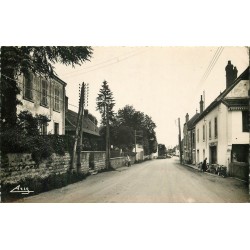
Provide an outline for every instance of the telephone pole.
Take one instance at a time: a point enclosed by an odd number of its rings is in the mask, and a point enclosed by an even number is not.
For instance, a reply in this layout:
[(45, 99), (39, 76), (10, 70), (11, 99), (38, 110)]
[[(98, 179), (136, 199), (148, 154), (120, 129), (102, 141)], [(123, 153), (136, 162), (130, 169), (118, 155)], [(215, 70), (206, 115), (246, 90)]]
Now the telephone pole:
[(72, 154), (71, 169), (73, 172), (75, 168), (76, 163), (75, 165), (76, 157), (77, 145), (79, 142), (79, 136), (80, 124), (82, 124), (81, 120), (82, 120), (83, 107), (84, 99), (84, 83), (83, 83), (80, 91), (80, 95), (79, 98), (80, 98), (79, 102), (79, 106), (77, 120), (75, 135), (74, 142), (73, 150)]
[(109, 106), (109, 100), (105, 100), (106, 110), (106, 168), (109, 169), (110, 167), (110, 137), (109, 120), (109, 109), (108, 104)]
[(134, 131), (135, 143), (135, 162), (136, 160), (136, 153), (137, 155), (136, 150), (136, 130)]

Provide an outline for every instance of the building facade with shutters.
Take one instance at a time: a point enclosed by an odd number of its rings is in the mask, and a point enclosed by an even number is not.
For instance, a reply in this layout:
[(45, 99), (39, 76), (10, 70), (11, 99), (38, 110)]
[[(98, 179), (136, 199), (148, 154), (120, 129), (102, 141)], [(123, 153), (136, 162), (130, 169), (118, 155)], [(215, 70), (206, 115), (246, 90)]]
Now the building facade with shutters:
[[(249, 104), (249, 67), (238, 77), (235, 75), (229, 82), (230, 77), (228, 75), (227, 68), (226, 66), (227, 82), (226, 89), (201, 113), (195, 122), (196, 144), (196, 162), (198, 163), (202, 161), (206, 158), (210, 164), (220, 164), (226, 166), (229, 172), (230, 164), (234, 162), (245, 163), (246, 168), (249, 163)], [(235, 74), (235, 68), (233, 68), (232, 74)]]
[(49, 134), (58, 134), (60, 135), (65, 134), (65, 91), (66, 83), (59, 78), (55, 76), (53, 78), (47, 79), (33, 74), (29, 74), (28, 76), (21, 75), (18, 79), (18, 84), (21, 91), (17, 98), (23, 103), (17, 106), (17, 113), (20, 113), (22, 111), (27, 110), (33, 114), (31, 115), (43, 115), (48, 117), (50, 121), (47, 126), (43, 124), (40, 127), (40, 133), (44, 135)]

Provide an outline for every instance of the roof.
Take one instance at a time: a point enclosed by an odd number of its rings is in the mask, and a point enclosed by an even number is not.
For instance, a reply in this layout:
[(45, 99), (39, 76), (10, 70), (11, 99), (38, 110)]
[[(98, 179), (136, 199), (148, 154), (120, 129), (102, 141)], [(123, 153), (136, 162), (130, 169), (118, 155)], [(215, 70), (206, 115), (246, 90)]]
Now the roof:
[[(71, 110), (68, 110), (66, 113), (65, 126), (65, 130), (69, 132), (70, 130), (71, 132), (76, 130), (77, 119), (78, 115), (77, 113)], [(100, 136), (99, 132), (99, 128), (87, 117), (83, 117), (83, 132), (88, 134), (97, 135), (95, 136)]]
[[(194, 125), (202, 119), (211, 111), (223, 101), (224, 103), (225, 101), (223, 99), (241, 80), (249, 80), (249, 67), (247, 67), (247, 68), (234, 82), (219, 95), (200, 115), (195, 121), (195, 123)], [(248, 101), (247, 98), (246, 100)]]
[(187, 126), (188, 131), (189, 130), (193, 128), (197, 119), (199, 118), (200, 114), (201, 113), (196, 113), (189, 121), (188, 119)]
[(54, 74), (53, 73), (53, 78), (62, 84), (66, 87), (67, 83), (62, 80), (57, 76)]

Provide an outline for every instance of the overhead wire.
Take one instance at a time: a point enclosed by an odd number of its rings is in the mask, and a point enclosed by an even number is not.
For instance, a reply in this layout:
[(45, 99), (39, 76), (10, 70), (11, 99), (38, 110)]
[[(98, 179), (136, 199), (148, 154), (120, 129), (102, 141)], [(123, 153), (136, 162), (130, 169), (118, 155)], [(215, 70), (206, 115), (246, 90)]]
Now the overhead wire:
[(80, 72), (87, 69), (95, 67), (99, 65), (104, 64), (107, 62), (111, 61), (115, 59), (118, 59), (120, 57), (125, 56), (132, 53), (136, 51), (135, 49), (134, 51), (132, 51), (128, 53), (123, 54), (115, 57), (113, 57), (107, 60), (103, 61), (100, 62), (94, 65), (91, 65), (87, 67), (85, 67), (81, 69), (71, 72), (66, 73), (61, 76), (66, 76), (77, 73), (78, 72)]
[[(115, 64), (119, 63), (130, 58), (139, 55), (137, 54), (141, 54), (147, 51), (148, 49), (149, 48), (145, 49), (142, 51), (138, 51), (140, 52), (135, 53), (124, 58), (120, 59), (117, 57), (116, 57), (118, 61), (104, 65), (100, 67), (98, 67), (95, 69), (90, 70), (85, 72), (79, 73), (81, 74), (77, 73), (79, 74), (73, 74), (76, 72), (72, 72), (72, 75), (70, 76), (82, 75), (86, 74), (90, 72), (91, 72), (107, 67), (112, 65)], [(65, 76), (66, 75), (61, 75), (61, 77)], [(84, 69), (80, 70), (82, 71), (86, 70)]]
[(202, 77), (202, 81), (205, 82), (209, 76), (214, 67), (218, 60), (224, 48), (225, 47), (222, 47), (218, 48), (212, 60), (209, 65), (209, 67), (208, 67), (205, 75), (203, 79)]
[[(21, 85), (23, 89), (25, 87), (24, 83), (9, 77), (3, 74), (1, 74), (1, 76), (5, 76), (4, 77), (14, 81), (17, 83), (18, 83), (18, 87)], [(31, 90), (36, 92), (40, 94), (42, 94), (42, 92), (37, 89), (33, 88), (27, 88), (27, 90)], [(49, 94), (48, 94), (45, 96), (52, 98), (50, 99), (55, 99), (53, 100), (57, 99), (55, 98), (53, 94), (53, 96)], [(57, 100), (61, 102), (64, 102), (64, 99), (62, 99), (58, 98)], [(67, 104), (74, 107), (77, 107), (78, 109), (78, 106), (76, 106), (70, 103)]]
[(219, 47), (215, 52), (208, 66), (201, 79), (199, 83), (196, 87), (196, 92), (195, 90), (194, 95), (195, 97), (197, 93), (198, 93), (205, 83), (212, 71), (217, 62), (221, 55), (224, 49), (224, 47)]

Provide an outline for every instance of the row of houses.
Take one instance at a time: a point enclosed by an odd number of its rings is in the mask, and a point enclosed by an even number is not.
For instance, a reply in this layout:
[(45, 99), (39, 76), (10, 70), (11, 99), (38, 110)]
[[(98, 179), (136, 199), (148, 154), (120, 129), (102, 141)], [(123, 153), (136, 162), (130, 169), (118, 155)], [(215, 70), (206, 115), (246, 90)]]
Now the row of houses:
[(244, 71), (244, 72), (237, 76), (237, 68), (232, 65), (231, 61), (229, 61), (225, 69), (226, 73), (226, 83), (225, 90), (221, 93), (204, 109), (204, 103), (202, 95), (200, 101), (200, 111), (196, 111), (195, 115), (190, 118), (188, 113), (186, 114), (185, 123), (183, 126), (183, 131), (182, 150), (184, 163), (197, 164), (206, 158), (210, 164), (218, 164), (226, 166), (229, 173), (245, 179), (248, 172), (249, 160), (249, 74), (249, 66)]
[[(40, 131), (41, 135), (54, 134), (59, 135), (70, 134), (74, 135), (75, 134), (77, 119), (77, 113), (73, 111), (68, 108), (68, 98), (66, 95), (66, 85), (68, 84), (55, 75), (51, 79), (46, 79), (42, 77), (31, 74), (28, 76), (20, 75), (18, 78), (18, 84), (21, 91), (17, 98), (23, 103), (17, 106), (17, 113), (26, 110), (30, 111), (34, 115), (44, 115), (48, 117), (50, 121), (48, 124), (41, 124)], [(92, 115), (88, 113), (88, 109), (84, 111), (83, 127), (83, 131), (85, 138), (97, 138), (100, 136), (96, 118)]]

